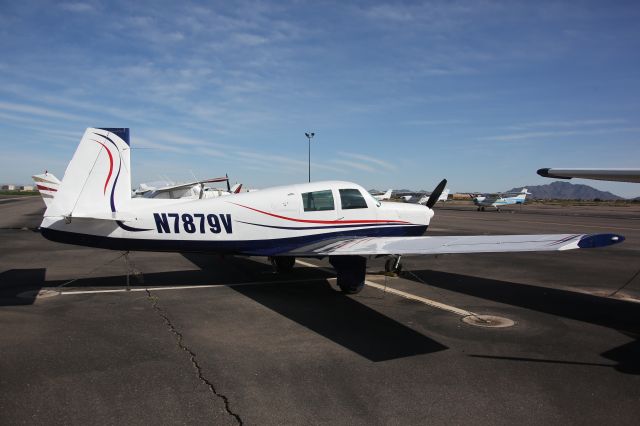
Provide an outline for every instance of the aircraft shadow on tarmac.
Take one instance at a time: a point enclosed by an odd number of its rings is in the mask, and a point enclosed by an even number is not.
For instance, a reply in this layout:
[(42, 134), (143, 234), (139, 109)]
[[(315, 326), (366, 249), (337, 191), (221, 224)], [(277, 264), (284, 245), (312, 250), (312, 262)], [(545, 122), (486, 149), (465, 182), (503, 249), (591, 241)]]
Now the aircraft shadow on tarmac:
[[(605, 358), (617, 362), (616, 370), (629, 374), (640, 374), (640, 304), (582, 293), (570, 291), (471, 276), (431, 270), (412, 271), (418, 279), (405, 274), (404, 278), (411, 280), (423, 285), (427, 285), (509, 305), (593, 324), (616, 330), (635, 339), (628, 343), (600, 354)], [(517, 361), (560, 363), (573, 364), (569, 361), (546, 360), (519, 358), (477, 356)]]
[[(257, 284), (230, 288), (277, 313), (311, 330), (345, 348), (373, 362), (377, 362), (447, 350), (446, 346), (359, 302), (356, 298), (348, 297), (331, 287), (326, 278), (333, 276), (319, 269), (296, 267), (290, 274), (282, 275), (274, 274), (270, 265), (249, 258), (231, 257), (224, 259), (214, 256), (198, 254), (184, 254), (185, 257), (202, 269), (143, 274), (143, 282), (132, 276), (130, 285), (154, 287), (189, 285), (203, 285), (253, 282)], [(8, 270), (0, 274), (0, 306), (33, 304), (38, 290), (44, 288), (54, 288), (64, 284), (66, 280), (46, 281), (45, 276), (46, 268)], [(99, 288), (103, 287), (122, 288), (126, 282), (126, 274), (114, 276), (78, 279), (69, 285), (74, 288), (83, 287)], [(28, 289), (33, 296), (15, 297)]]
[[(290, 274), (282, 276), (272, 275), (283, 279), (320, 277), (324, 279), (302, 285), (293, 285), (285, 283), (271, 283), (259, 285), (231, 287), (237, 292), (281, 315), (374, 362), (378, 362), (441, 351), (449, 348), (359, 302), (357, 298), (347, 297), (332, 287), (325, 279), (334, 275), (319, 270), (297, 266)], [(264, 273), (271, 270), (271, 266), (257, 262), (250, 258), (236, 257), (229, 263), (229, 259), (221, 261), (198, 255), (188, 255), (184, 256), (204, 270), (222, 268), (226, 265), (236, 269), (235, 273), (244, 270), (260, 271)]]

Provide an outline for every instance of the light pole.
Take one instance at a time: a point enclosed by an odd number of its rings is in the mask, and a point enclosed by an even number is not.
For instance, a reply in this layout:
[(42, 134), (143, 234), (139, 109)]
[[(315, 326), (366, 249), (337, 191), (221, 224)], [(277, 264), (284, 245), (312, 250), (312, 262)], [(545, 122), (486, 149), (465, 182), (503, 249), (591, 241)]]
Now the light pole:
[(309, 143), (308, 154), (308, 180), (310, 183), (310, 143), (312, 138), (314, 137), (315, 133), (311, 132), (306, 132), (305, 135), (308, 139)]

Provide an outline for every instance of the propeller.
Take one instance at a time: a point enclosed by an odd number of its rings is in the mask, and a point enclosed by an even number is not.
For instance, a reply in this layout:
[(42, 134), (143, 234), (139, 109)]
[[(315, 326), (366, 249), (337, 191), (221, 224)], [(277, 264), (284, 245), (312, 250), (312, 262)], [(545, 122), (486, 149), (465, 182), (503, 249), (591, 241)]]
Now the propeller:
[(228, 177), (228, 174), (225, 174), (226, 178), (227, 188), (227, 192), (231, 192), (231, 189)]
[(436, 187), (430, 196), (426, 203), (427, 208), (431, 208), (435, 205), (446, 186), (447, 184), (447, 180), (443, 179)]

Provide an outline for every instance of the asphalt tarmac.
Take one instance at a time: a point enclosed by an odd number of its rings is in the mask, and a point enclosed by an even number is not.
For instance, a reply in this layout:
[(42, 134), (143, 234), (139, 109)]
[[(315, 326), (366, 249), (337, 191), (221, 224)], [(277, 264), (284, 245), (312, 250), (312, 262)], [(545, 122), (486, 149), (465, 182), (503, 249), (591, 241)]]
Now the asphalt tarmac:
[[(384, 258), (368, 262), (368, 284), (358, 296), (344, 296), (336, 290), (334, 276), (326, 261), (302, 259), (291, 274), (275, 275), (265, 259), (165, 253), (131, 253), (132, 266), (141, 273), (131, 277), (131, 291), (126, 291), (126, 265), (121, 253), (48, 242), (37, 231), (44, 206), (38, 196), (15, 200), (0, 199), (0, 424), (548, 424), (638, 424), (640, 403), (640, 207), (580, 207), (548, 208), (530, 205), (499, 213), (452, 205), (438, 206), (428, 235), (615, 232), (627, 236), (625, 243), (602, 249), (547, 253), (447, 255), (403, 259), (404, 270), (399, 278), (381, 276)], [(514, 321), (512, 327), (496, 328), (469, 325), (461, 319), (485, 314)]]

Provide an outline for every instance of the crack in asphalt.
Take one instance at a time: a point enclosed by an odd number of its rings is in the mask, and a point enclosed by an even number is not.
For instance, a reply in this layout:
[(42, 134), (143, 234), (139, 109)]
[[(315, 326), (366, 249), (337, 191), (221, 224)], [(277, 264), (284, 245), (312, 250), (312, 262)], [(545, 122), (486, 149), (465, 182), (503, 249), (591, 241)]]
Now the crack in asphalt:
[(152, 306), (164, 321), (170, 330), (176, 337), (179, 348), (188, 353), (192, 364), (196, 370), (198, 377), (209, 389), (214, 396), (222, 400), (224, 404), (226, 412), (231, 416), (235, 418), (239, 425), (243, 425), (243, 422), (239, 415), (232, 411), (231, 409), (229, 400), (227, 396), (217, 391), (214, 385), (203, 375), (201, 366), (199, 364), (196, 359), (196, 354), (183, 343), (183, 336), (175, 327), (166, 314), (158, 304), (158, 297), (152, 296), (150, 290), (146, 290), (148, 299), (152, 302)]

